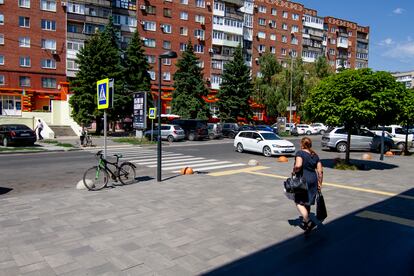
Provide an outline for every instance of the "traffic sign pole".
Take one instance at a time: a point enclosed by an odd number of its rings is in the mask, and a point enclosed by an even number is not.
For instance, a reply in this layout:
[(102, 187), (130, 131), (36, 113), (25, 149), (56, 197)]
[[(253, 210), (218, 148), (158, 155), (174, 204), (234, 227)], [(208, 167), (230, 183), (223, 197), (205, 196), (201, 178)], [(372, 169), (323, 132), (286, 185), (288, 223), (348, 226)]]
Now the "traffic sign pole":
[(104, 109), (104, 157), (106, 160), (107, 156), (107, 116), (106, 109)]
[(104, 111), (104, 157), (106, 160), (107, 156), (107, 114), (106, 109), (111, 108), (113, 107), (114, 91), (114, 81), (115, 80), (106, 78), (106, 79), (99, 80), (97, 83), (97, 97), (98, 109), (103, 109)]

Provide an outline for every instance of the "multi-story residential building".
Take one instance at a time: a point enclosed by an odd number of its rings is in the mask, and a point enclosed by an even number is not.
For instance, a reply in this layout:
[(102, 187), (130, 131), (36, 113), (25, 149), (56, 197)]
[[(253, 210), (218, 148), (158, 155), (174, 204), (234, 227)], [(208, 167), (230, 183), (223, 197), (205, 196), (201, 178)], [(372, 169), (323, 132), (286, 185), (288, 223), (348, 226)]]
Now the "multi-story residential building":
[(20, 0), (16, 1), (0, 1), (0, 115), (21, 115), (22, 111), (43, 110), (50, 110), (50, 99), (59, 99), (66, 96), (67, 89), (65, 64), (66, 58), (65, 46), (66, 34), (65, 13), (59, 1), (51, 0)]
[(414, 89), (414, 69), (413, 71), (403, 72), (395, 72), (391, 74), (396, 78), (397, 81), (402, 83), (404, 84), (406, 88), (411, 89), (411, 88)]
[(304, 62), (315, 62), (317, 58), (321, 57), (326, 55), (326, 44), (324, 28), (324, 21), (323, 17), (319, 17), (316, 10), (309, 9), (305, 9), (305, 11), (302, 20), (303, 24), (302, 37), (302, 51), (301, 56)]

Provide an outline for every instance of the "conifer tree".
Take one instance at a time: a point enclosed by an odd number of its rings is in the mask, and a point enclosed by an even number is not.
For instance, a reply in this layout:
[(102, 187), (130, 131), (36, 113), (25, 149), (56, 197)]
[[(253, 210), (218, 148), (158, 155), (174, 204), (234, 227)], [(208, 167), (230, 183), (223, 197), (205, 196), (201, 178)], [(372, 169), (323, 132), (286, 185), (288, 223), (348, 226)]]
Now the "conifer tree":
[(227, 63), (224, 67), (224, 71), (222, 75), (222, 82), (217, 97), (219, 98), (218, 105), (220, 114), (220, 118), (224, 121), (237, 121), (238, 117), (244, 118), (250, 120), (252, 115), (251, 108), (249, 104), (250, 97), (252, 96), (253, 86), (249, 69), (245, 63), (242, 53), (241, 44), (236, 49), (233, 55), (233, 60)]
[(183, 52), (181, 57), (178, 61), (176, 65), (178, 69), (174, 75), (174, 89), (172, 103), (172, 112), (175, 114), (180, 116), (185, 119), (208, 119), (209, 115), (210, 115), (208, 106), (202, 97), (208, 95), (208, 90), (203, 80), (202, 70), (198, 65), (198, 59), (194, 52), (191, 42), (189, 40), (186, 51)]

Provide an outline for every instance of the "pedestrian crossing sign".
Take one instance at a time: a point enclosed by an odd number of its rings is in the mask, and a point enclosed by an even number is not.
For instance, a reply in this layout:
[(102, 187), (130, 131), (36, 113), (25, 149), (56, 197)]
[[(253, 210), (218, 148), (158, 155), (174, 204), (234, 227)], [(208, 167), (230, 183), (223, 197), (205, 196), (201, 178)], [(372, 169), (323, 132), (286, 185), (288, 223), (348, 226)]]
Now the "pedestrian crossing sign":
[(97, 95), (98, 109), (105, 109), (109, 108), (109, 79), (107, 78), (105, 79), (103, 79), (97, 82)]
[(155, 119), (156, 117), (156, 108), (150, 108), (149, 111), (149, 119)]

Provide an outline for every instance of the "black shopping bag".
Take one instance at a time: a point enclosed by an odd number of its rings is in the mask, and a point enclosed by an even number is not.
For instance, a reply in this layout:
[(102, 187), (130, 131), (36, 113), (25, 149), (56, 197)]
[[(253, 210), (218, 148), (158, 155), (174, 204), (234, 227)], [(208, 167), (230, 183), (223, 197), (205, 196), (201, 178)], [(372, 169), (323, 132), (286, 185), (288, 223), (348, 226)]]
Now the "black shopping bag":
[(316, 211), (316, 216), (318, 220), (322, 222), (327, 216), (327, 211), (325, 203), (324, 198), (321, 192), (319, 191), (317, 195), (316, 202), (317, 206)]

